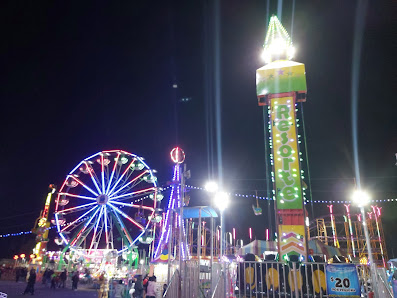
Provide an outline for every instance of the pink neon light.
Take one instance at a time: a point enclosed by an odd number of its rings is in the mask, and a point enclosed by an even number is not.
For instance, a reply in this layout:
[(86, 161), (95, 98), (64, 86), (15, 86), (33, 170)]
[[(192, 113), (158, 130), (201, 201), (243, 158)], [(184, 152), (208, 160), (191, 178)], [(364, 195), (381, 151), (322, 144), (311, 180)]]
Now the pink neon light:
[(252, 228), (249, 228), (249, 235), (251, 241), (252, 239)]
[(130, 169), (131, 165), (136, 161), (136, 158), (134, 157), (130, 164), (128, 166), (123, 173), (116, 182), (115, 184), (110, 191), (109, 194), (112, 193), (112, 192), (116, 187), (121, 180), (129, 169)]
[(269, 229), (266, 229), (266, 241), (269, 241)]
[(235, 241), (236, 237), (236, 230), (237, 229), (233, 228), (233, 238)]
[(221, 230), (217, 229), (217, 238), (218, 242), (220, 238), (220, 231)]
[(133, 223), (137, 226), (142, 230), (145, 228), (137, 222), (131, 218), (126, 214), (120, 210), (116, 207), (109, 203), (108, 202), (109, 206), (110, 206), (116, 211), (128, 220)]
[(356, 214), (358, 221), (360, 221), (361, 223), (362, 219), (362, 215), (360, 214)]
[(96, 196), (97, 196), (99, 195), (95, 193), (92, 189), (87, 186), (77, 178), (72, 175), (69, 176), (76, 181), (89, 191)]
[(91, 178), (91, 179), (95, 186), (99, 194), (101, 192), (97, 183), (94, 177), (93, 176), (92, 172), (93, 172), (91, 168), (87, 162), (88, 161), (84, 161), (84, 163), (86, 166), (88, 172)]
[(117, 199), (119, 198), (126, 197), (139, 194), (144, 193), (150, 191), (152, 191), (156, 189), (155, 187), (151, 187), (149, 188), (148, 188), (141, 190), (130, 193), (125, 194), (113, 197), (110, 197), (111, 200)]

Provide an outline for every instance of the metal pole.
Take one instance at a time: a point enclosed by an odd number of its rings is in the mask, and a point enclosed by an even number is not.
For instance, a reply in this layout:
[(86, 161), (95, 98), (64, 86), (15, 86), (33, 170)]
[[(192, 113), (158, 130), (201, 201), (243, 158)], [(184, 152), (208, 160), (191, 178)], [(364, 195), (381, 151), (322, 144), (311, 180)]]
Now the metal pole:
[(195, 297), (199, 297), (200, 276), (200, 268), (201, 250), (201, 226), (202, 222), (201, 213), (201, 206), (199, 209), (199, 216), (198, 231), (198, 235), (197, 239), (198, 243), (197, 247), (198, 247), (197, 251), (198, 265), (198, 281), (197, 292), (197, 296)]
[(184, 164), (182, 173), (181, 178), (181, 196), (180, 201), (181, 199), (180, 206), (180, 210), (179, 229), (179, 246), (178, 244), (179, 252), (179, 263), (180, 279), (182, 276), (182, 267), (183, 259), (182, 261), (183, 255), (182, 257), (183, 239), (183, 213), (184, 199), (185, 177), (184, 177), (186, 170), (186, 164)]
[(360, 211), (361, 211), (365, 237), (366, 238), (366, 242), (368, 253), (368, 257), (370, 264), (370, 269), (372, 285), (372, 289), (375, 295), (374, 296), (379, 298), (377, 288), (378, 283), (377, 282), (377, 278), (376, 265), (373, 258), (371, 244), (367, 225), (366, 221), (366, 217), (364, 207), (360, 207)]
[(210, 224), (211, 231), (210, 235), (211, 239), (210, 240), (210, 266), (211, 270), (210, 274), (211, 276), (210, 280), (211, 286), (210, 284), (211, 294), (213, 294), (213, 280), (212, 282), (213, 276), (213, 256), (214, 252), (213, 247), (214, 240), (213, 242), (214, 234), (213, 232), (214, 228), (214, 219), (211, 214), (211, 226)]
[(173, 242), (172, 239), (173, 235), (172, 230), (173, 232), (173, 210), (171, 210), (170, 215), (169, 230), (170, 228), (168, 243), (168, 266), (167, 279), (167, 283), (169, 286), (171, 275), (171, 265), (172, 247)]
[(223, 233), (224, 229), (223, 224), (223, 212), (224, 211), (220, 210), (220, 261), (221, 263), (221, 259), (223, 254)]

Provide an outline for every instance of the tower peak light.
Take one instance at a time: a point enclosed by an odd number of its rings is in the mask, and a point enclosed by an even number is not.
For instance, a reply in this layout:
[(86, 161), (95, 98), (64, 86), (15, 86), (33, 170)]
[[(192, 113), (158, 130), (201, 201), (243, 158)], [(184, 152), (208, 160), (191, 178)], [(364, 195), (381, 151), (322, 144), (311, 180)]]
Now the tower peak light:
[(263, 60), (267, 63), (278, 60), (290, 60), (294, 57), (295, 51), (292, 41), (286, 30), (278, 19), (277, 16), (273, 15), (270, 20), (268, 29), (263, 47), (263, 51), (262, 56)]

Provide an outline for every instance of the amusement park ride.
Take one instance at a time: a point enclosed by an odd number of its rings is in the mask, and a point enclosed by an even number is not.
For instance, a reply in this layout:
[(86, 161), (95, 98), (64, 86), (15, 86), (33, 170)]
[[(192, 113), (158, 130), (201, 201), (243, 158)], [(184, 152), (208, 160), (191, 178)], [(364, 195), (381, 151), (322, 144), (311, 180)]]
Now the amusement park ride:
[[(50, 186), (44, 208), (33, 230), (37, 235), (37, 244), (33, 252), (39, 261), (44, 259), (51, 221), (57, 233), (54, 241), (61, 247), (58, 253), (58, 269), (84, 264), (94, 264), (99, 271), (122, 265), (136, 268), (146, 255), (138, 252), (138, 244), (149, 253), (148, 261), (153, 264), (168, 263), (168, 281), (170, 277), (171, 262), (178, 261), (180, 271), (183, 261), (194, 260), (200, 269), (203, 261), (211, 268), (211, 279), (213, 262), (220, 264), (227, 255), (238, 255), (243, 246), (243, 241), (236, 238), (236, 229), (226, 233), (216, 223), (218, 213), (209, 206), (188, 207), (189, 201), (185, 180), (191, 173), (186, 171), (184, 150), (176, 146), (171, 152), (171, 159), (174, 163), (172, 180), (167, 188), (170, 192), (167, 209), (160, 209), (164, 189), (158, 185), (154, 170), (149, 167), (142, 157), (122, 150), (108, 150), (99, 152), (84, 159), (71, 170), (56, 194), (54, 218), (48, 221), (52, 195), (56, 192), (54, 184)], [(328, 205), (330, 217), (316, 218), (313, 213), (311, 223), (305, 208), (306, 204), (302, 152), (305, 145), (301, 144), (298, 111), (298, 104), (306, 101), (306, 76), (304, 64), (293, 61), (294, 49), (290, 36), (275, 15), (270, 20), (264, 46), (264, 58), (267, 64), (256, 71), (256, 84), (258, 103), (264, 110), (266, 145), (269, 151), (273, 196), (267, 200), (274, 200), (277, 230), (275, 242), (267, 227), (263, 227), (262, 235), (266, 235), (266, 242), (273, 242), (273, 248), (278, 250), (279, 261), (287, 263), (293, 258), (305, 263), (309, 258), (309, 240), (315, 240), (342, 250), (347, 256), (366, 264), (368, 257), (361, 215), (352, 214), (351, 205), (346, 204), (336, 213), (334, 204)], [(380, 207), (374, 205), (366, 220), (370, 235), (370, 243), (374, 257), (379, 266), (386, 266), (387, 255), (383, 232)], [(258, 202), (254, 209), (255, 215), (262, 214)], [(253, 240), (251, 228), (248, 239)], [(222, 250), (222, 241), (227, 245)]]

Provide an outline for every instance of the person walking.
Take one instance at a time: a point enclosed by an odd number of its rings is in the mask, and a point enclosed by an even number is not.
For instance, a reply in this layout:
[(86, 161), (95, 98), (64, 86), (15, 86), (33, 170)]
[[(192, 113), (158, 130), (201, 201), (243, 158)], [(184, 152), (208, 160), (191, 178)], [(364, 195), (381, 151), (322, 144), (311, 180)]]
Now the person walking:
[(135, 290), (134, 294), (136, 298), (143, 298), (143, 290), (142, 275), (138, 275), (135, 284), (134, 288)]
[(72, 276), (72, 290), (77, 290), (79, 279), (79, 272), (77, 271), (75, 271)]
[(155, 298), (156, 296), (156, 276), (151, 276), (150, 278), (149, 276), (148, 282), (146, 298)]
[(60, 283), (59, 288), (65, 288), (65, 284), (67, 279), (67, 271), (65, 268), (64, 270), (60, 275)]
[(34, 287), (36, 279), (36, 274), (35, 269), (31, 269), (30, 271), (30, 275), (29, 276), (27, 285), (24, 292), (23, 291), (23, 295), (28, 294), (26, 293), (31, 293), (31, 295), (34, 295)]

